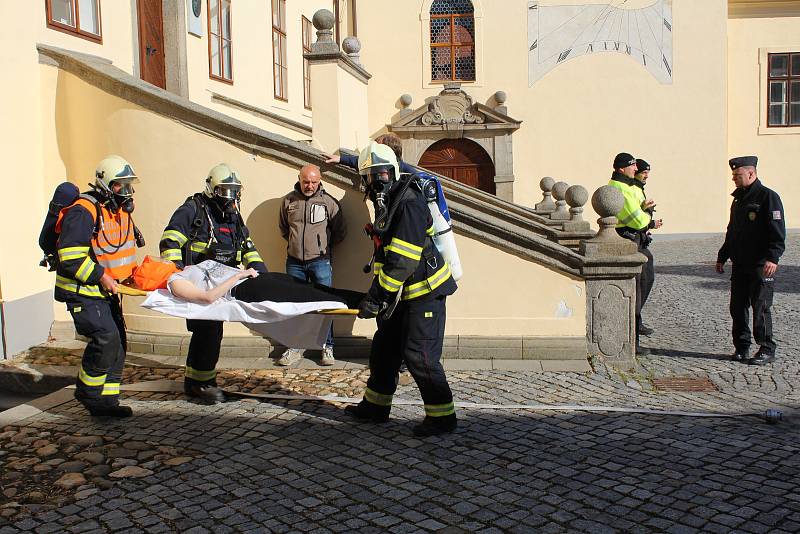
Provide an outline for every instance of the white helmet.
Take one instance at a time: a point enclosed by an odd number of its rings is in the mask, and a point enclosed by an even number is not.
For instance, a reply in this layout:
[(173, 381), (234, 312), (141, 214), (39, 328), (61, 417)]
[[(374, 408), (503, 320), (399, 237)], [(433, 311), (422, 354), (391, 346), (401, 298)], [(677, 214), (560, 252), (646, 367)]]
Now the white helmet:
[[(134, 191), (132, 183), (139, 183), (139, 179), (130, 165), (126, 160), (119, 156), (115, 155), (110, 155), (99, 162), (95, 172), (95, 189), (109, 198), (114, 195), (125, 198), (132, 198)], [(112, 187), (112, 183), (116, 183), (122, 186), (118, 191), (113, 191)]]
[(226, 164), (222, 163), (212, 168), (209, 172), (206, 182), (204, 193), (207, 197), (212, 198), (215, 196), (221, 199), (238, 201), (240, 199), (243, 186), (235, 170)]
[(362, 182), (366, 187), (370, 187), (373, 183), (377, 174), (383, 171), (389, 171), (389, 182), (399, 179), (400, 174), (397, 157), (394, 152), (389, 146), (377, 143), (373, 141), (365, 148), (361, 152), (358, 159), (358, 169), (359, 173), (362, 177)]

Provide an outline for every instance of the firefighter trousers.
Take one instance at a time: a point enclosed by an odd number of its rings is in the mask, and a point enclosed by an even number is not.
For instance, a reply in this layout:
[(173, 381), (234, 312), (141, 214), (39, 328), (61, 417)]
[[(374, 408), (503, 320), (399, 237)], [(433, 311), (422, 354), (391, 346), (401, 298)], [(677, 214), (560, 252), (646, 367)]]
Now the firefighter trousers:
[(216, 385), (216, 366), (219, 360), (221, 344), (223, 336), (223, 322), (210, 320), (198, 320), (186, 319), (187, 329), (192, 333), (189, 346), (185, 372), (185, 380), (187, 384), (193, 383)]
[(751, 307), (753, 312), (753, 326), (752, 335), (762, 352), (767, 355), (774, 355), (776, 350), (776, 344), (773, 338), (771, 306), (773, 302), (774, 286), (774, 278), (764, 278), (762, 266), (743, 268), (738, 268), (734, 265), (732, 272), (731, 281), (730, 313), (732, 318), (732, 335), (734, 345), (738, 353), (744, 353), (749, 349), (751, 342), (750, 313)]
[(442, 417), (454, 414), (453, 396), (440, 361), (441, 357), (446, 317), (445, 296), (422, 301), (401, 301), (388, 321), (378, 318), (378, 329), (373, 339), (370, 355), (370, 375), (363, 399), (387, 414), (391, 408), (392, 398), (398, 384), (398, 370), (404, 360), (420, 391), (428, 417)]
[(91, 298), (75, 295), (66, 301), (67, 308), (72, 316), (77, 333), (89, 339), (84, 352), (76, 383), (75, 397), (86, 406), (113, 406), (119, 404), (120, 387), (127, 347), (127, 343), (124, 319), (119, 299), (115, 296), (104, 299)]

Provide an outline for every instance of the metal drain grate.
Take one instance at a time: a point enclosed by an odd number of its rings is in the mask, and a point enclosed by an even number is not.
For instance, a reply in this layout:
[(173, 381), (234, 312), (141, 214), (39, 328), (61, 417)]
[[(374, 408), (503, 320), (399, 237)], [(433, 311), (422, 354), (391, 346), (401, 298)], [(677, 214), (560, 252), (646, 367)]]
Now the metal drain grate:
[(705, 377), (700, 378), (696, 377), (664, 377), (653, 379), (653, 384), (657, 391), (674, 392), (715, 392), (719, 390), (709, 378)]

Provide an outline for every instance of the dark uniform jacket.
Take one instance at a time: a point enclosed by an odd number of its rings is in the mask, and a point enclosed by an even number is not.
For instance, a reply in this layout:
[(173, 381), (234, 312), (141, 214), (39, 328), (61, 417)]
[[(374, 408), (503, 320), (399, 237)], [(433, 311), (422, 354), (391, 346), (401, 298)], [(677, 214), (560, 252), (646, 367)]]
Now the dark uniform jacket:
[(325, 191), (321, 183), (315, 194), (309, 197), (302, 193), (298, 182), (293, 190), (283, 198), (279, 213), (279, 226), (282, 236), (288, 241), (287, 252), (290, 257), (304, 262), (329, 257), (331, 246), (340, 242), (345, 238), (346, 232), (345, 221), (338, 201)]
[(394, 210), (386, 230), (381, 235), (381, 245), (376, 251), (374, 267), (375, 275), (368, 294), (375, 302), (391, 302), (396, 296), (396, 292), (402, 288), (402, 300), (429, 299), (453, 294), (458, 289), (447, 263), (433, 244), (432, 237), (434, 233), (432, 217), (420, 190), (413, 184), (403, 188), (408, 177), (396, 182), (389, 194), (390, 202), (389, 211)]
[[(223, 213), (215, 201), (210, 200), (202, 194), (198, 193), (184, 202), (174, 213), (163, 233), (159, 246), (162, 259), (172, 261), (181, 268), (202, 262), (207, 259), (215, 259), (230, 266), (237, 266), (241, 264), (246, 268), (252, 268), (265, 274), (268, 270), (249, 235), (249, 231), (239, 213), (231, 214)], [(199, 211), (196, 199), (201, 203)], [(227, 262), (225, 256), (230, 256)], [(217, 258), (217, 251), (221, 252)], [(232, 250), (231, 254), (225, 253)]]
[(746, 188), (738, 188), (732, 193), (733, 199), (730, 211), (730, 218), (724, 242), (718, 253), (717, 263), (725, 263), (729, 258), (736, 266), (749, 267), (763, 266), (766, 260), (777, 264), (785, 249), (785, 223), (783, 206), (778, 194), (764, 186), (757, 178), (752, 185)]

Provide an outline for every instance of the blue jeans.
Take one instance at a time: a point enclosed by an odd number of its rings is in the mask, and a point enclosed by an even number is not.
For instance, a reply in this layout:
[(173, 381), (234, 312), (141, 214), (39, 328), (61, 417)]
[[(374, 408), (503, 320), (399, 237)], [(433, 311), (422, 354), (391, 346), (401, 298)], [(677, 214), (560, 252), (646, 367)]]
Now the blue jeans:
[[(323, 258), (306, 262), (302, 262), (291, 257), (287, 257), (286, 264), (286, 273), (298, 280), (320, 284), (332, 287), (332, 267), (329, 259)], [(326, 345), (333, 346), (332, 326), (328, 334)]]

